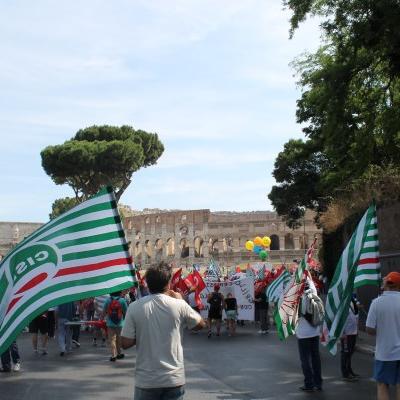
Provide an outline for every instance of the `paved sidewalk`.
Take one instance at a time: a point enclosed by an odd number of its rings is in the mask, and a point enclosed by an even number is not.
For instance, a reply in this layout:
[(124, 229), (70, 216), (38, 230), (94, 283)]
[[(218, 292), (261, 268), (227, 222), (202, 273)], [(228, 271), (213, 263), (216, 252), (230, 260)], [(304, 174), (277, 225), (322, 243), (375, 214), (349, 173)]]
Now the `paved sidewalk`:
[(356, 349), (358, 351), (365, 354), (369, 354), (373, 356), (375, 352), (375, 337), (370, 335), (363, 331), (359, 331), (357, 340)]

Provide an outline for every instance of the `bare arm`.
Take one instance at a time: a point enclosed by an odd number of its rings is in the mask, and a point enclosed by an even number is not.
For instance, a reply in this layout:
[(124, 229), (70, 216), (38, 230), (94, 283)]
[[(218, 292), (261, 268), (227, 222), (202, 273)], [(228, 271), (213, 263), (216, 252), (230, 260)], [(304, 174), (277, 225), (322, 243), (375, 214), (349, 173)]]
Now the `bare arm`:
[(191, 329), (194, 331), (198, 331), (206, 327), (206, 323), (203, 318), (202, 318), (198, 324), (193, 328)]
[(376, 334), (376, 329), (374, 328), (366, 327), (366, 332), (370, 335), (371, 335), (375, 336)]
[(122, 336), (121, 339), (121, 346), (123, 349), (127, 349), (132, 347), (136, 345), (136, 339), (133, 339)]

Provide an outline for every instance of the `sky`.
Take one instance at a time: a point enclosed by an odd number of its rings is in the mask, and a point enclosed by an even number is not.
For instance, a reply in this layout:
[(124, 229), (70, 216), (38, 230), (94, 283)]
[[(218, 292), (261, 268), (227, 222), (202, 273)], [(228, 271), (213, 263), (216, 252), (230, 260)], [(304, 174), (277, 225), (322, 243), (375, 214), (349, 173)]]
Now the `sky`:
[(316, 50), (320, 41), (317, 21), (308, 21), (289, 39), (289, 12), (284, 10), (280, 0), (56, 0), (16, 0), (0, 2), (0, 119), (2, 127), (0, 137), (0, 221), (47, 222), (53, 200), (67, 196), (74, 197), (71, 188), (54, 184), (41, 167), (40, 151), (47, 146), (60, 144), (73, 137), (79, 129), (93, 125), (130, 125), (135, 128), (157, 133), (165, 146), (165, 152), (156, 165), (142, 169), (134, 174), (132, 183), (122, 196), (121, 202), (134, 208), (199, 209), (245, 211), (273, 209), (267, 197), (274, 182), (272, 175), (274, 160), (288, 139), (304, 137), (295, 117), (296, 101), (300, 95), (293, 69), (288, 64), (304, 52)]

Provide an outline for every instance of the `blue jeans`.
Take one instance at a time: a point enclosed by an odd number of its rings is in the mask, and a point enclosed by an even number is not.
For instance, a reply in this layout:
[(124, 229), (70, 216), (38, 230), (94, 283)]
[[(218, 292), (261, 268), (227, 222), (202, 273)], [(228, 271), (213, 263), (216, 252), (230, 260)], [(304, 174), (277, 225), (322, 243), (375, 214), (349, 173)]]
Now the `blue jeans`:
[(64, 324), (70, 321), (69, 320), (65, 318), (58, 318), (58, 343), (60, 352), (66, 352), (71, 351), (72, 347), (72, 330), (70, 326)]
[(319, 351), (319, 336), (315, 336), (310, 338), (298, 339), (298, 345), (301, 364), (304, 376), (304, 386), (308, 388), (314, 388), (312, 387), (322, 388), (321, 363)]
[(6, 370), (10, 370), (11, 368), (11, 358), (14, 364), (15, 364), (20, 362), (20, 358), (16, 341), (14, 341), (11, 345), (1, 356), (1, 361), (2, 367)]
[(134, 400), (183, 400), (184, 392), (185, 394), (184, 386), (178, 386), (180, 387), (164, 388), (152, 388), (146, 389), (135, 387), (134, 396)]

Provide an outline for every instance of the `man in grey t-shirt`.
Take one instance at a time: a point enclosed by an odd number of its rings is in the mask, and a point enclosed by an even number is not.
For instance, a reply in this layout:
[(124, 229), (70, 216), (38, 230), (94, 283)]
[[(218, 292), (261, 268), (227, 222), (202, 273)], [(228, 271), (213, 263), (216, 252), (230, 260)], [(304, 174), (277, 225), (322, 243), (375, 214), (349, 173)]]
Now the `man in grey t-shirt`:
[(206, 324), (198, 313), (191, 308), (183, 299), (181, 295), (169, 289), (169, 284), (172, 274), (170, 267), (162, 262), (156, 267), (149, 268), (146, 273), (146, 279), (150, 295), (140, 299), (129, 306), (122, 331), (122, 347), (125, 349), (136, 345), (137, 349), (136, 365), (135, 400), (153, 400), (165, 398), (172, 400), (183, 400), (185, 379), (182, 343), (183, 326), (195, 330), (203, 329)]

